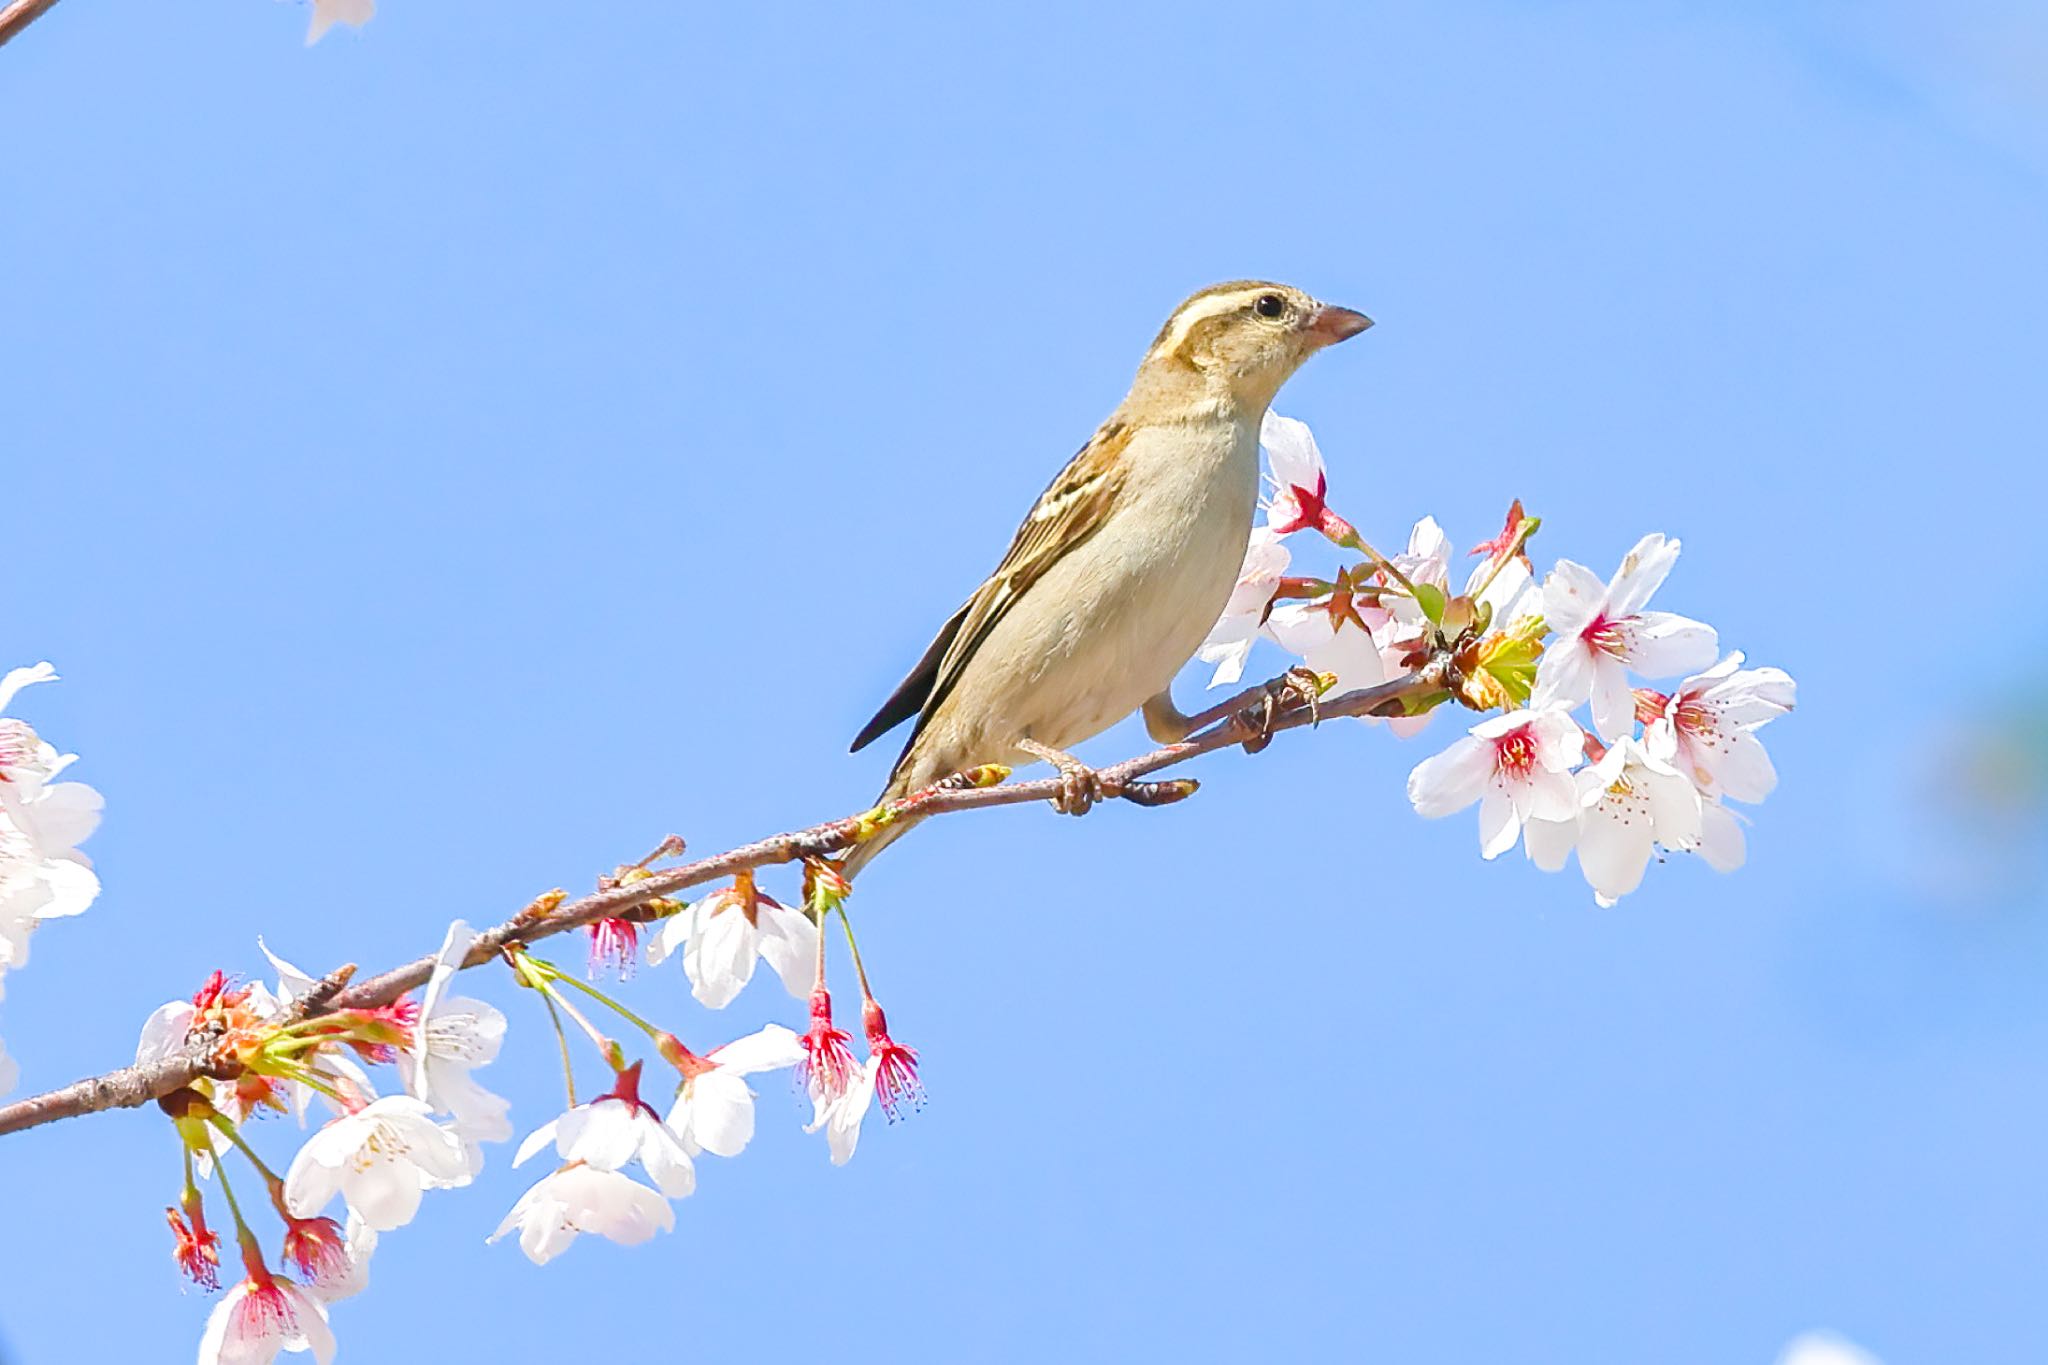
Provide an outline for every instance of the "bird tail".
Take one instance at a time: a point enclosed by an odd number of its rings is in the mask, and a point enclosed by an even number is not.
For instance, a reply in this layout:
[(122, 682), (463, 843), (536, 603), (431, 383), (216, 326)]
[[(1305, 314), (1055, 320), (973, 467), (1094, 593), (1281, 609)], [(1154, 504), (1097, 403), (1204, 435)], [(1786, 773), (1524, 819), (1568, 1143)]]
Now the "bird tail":
[(913, 818), (896, 821), (877, 830), (871, 837), (856, 845), (843, 857), (842, 873), (850, 880), (887, 846), (906, 832), (917, 821)]
[[(919, 820), (900, 817), (890, 823), (879, 828), (868, 838), (855, 846), (845, 855), (842, 864), (842, 873), (850, 880), (887, 846), (908, 831)], [(900, 762), (899, 767), (876, 800), (875, 806), (879, 807), (902, 797), (909, 790)]]

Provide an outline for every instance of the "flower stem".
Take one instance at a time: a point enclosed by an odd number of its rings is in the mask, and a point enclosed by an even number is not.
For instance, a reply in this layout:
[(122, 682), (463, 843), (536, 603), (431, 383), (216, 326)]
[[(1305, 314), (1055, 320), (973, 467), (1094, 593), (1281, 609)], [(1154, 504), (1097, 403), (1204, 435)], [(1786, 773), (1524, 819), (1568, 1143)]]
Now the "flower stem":
[(820, 992), (827, 989), (827, 964), (826, 937), (820, 924), (819, 929), (813, 992)]
[(1349, 536), (1339, 544), (1364, 554), (1373, 564), (1375, 570), (1391, 576), (1411, 597), (1415, 596), (1415, 584), (1389, 559), (1382, 555), (1362, 538), (1354, 528)]
[(561, 974), (556, 979), (585, 993), (608, 1007), (651, 1037), (659, 1037), (664, 1031), (659, 1029), (625, 1006), (591, 985), (571, 975)]
[(551, 993), (542, 990), (541, 997), (549, 1013), (559, 1044), (569, 1108), (575, 1108), (577, 1104), (573, 1071), (573, 1064), (565, 1029)]
[(274, 1185), (281, 1183), (278, 1176), (268, 1166), (240, 1134), (238, 1128), (225, 1116), (217, 1112), (210, 1117), (213, 1125), (229, 1138), (231, 1142), (267, 1181)]
[[(557, 1009), (578, 1025), (593, 1042), (615, 1071), (623, 1069), (623, 1054), (616, 1041), (601, 1031), (555, 987), (556, 982), (565, 980), (580, 987), (584, 985), (567, 976), (552, 964), (521, 951), (513, 953), (514, 966), (522, 981), (538, 990), (549, 1003), (551, 1011)], [(592, 990), (601, 999), (606, 999), (602, 994)]]
[(246, 1250), (256, 1245), (256, 1238), (245, 1219), (229, 1180), (225, 1163), (216, 1160), (215, 1169), (237, 1230), (237, 1240)]
[[(862, 995), (864, 1001), (871, 1001), (873, 997), (862, 958), (849, 917), (842, 902), (837, 908), (838, 913), (854, 964)], [(821, 933), (821, 957), (823, 937)]]

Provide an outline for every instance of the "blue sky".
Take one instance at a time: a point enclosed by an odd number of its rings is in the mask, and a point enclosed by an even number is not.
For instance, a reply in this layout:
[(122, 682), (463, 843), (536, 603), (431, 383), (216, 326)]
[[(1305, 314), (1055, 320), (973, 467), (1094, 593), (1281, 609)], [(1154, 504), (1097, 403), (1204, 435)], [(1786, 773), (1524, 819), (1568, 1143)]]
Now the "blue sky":
[[(634, 1252), (587, 1241), (544, 1270), (481, 1240), (527, 1182), (500, 1161), (379, 1250), (371, 1293), (336, 1309), (344, 1360), (618, 1357), (877, 1360), (1268, 1359), (1764, 1362), (1803, 1328), (1839, 1328), (1888, 1362), (2035, 1362), (2048, 1355), (2042, 895), (2026, 820), (1984, 839), (1944, 738), (2036, 664), (2048, 119), (2020, 7), (1615, 4), (710, 7), (389, 2), (371, 27), (302, 51), (297, 5), (101, 6), (74, 0), (0, 53), (5, 453), (13, 562), (0, 663), (54, 660), (67, 679), (19, 705), (107, 795), (100, 904), (45, 934), (0, 1006), (0, 1031), (35, 1089), (124, 1060), (144, 1014), (218, 967), (254, 972), (256, 934), (307, 967), (387, 964), (638, 854), (672, 829), (703, 850), (863, 805), (888, 761), (844, 744), (995, 556), (1035, 492), (1116, 401), (1145, 342), (1180, 295), (1215, 279), (1271, 275), (1373, 314), (1381, 326), (1307, 368), (1280, 404), (1318, 429), (1339, 508), (1381, 542), (1431, 512), (1469, 543), (1518, 495), (1546, 519), (1538, 550), (1608, 568), (1646, 530), (1683, 535), (1687, 552), (1661, 600), (1800, 679), (1803, 711), (1767, 732), (1783, 778), (1734, 877), (1674, 863), (1613, 912), (1576, 880), (1478, 860), (1471, 819), (1416, 821), (1401, 782), (1450, 731), (1407, 745), (1350, 725), (1202, 763), (1203, 793), (1172, 811), (998, 811), (905, 840), (862, 881), (863, 944), (899, 1035), (923, 1049), (933, 1103), (834, 1171), (772, 1077), (755, 1147), (705, 1171), (673, 1234)], [(175, 1195), (176, 1145), (156, 1114), (131, 1111), (3, 1140), (0, 1334), (19, 1361), (187, 1358), (207, 1305), (178, 1291), (159, 1210)], [(494, 1078), (528, 1128), (560, 1103), (536, 1007), (479, 973), (515, 1030)], [(722, 1017), (700, 1012), (673, 969), (642, 971), (631, 998), (705, 1044), (797, 1010), (763, 980)], [(1144, 742), (1127, 724), (1085, 750), (1107, 760)]]

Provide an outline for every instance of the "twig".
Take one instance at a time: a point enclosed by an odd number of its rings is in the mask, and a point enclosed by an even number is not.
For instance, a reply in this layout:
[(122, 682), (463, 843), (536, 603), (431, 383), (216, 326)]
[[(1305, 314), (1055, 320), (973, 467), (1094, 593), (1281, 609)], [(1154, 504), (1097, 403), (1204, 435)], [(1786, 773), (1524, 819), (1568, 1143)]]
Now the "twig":
[(57, 0), (12, 0), (0, 8), (0, 45), (4, 45), (55, 4)]
[[(528, 944), (610, 917), (630, 917), (648, 902), (749, 869), (840, 853), (860, 841), (861, 823), (857, 816), (780, 834), (552, 905), (545, 898), (478, 936), (463, 965), (466, 969), (490, 962), (511, 944)], [(1443, 691), (1445, 665), (1439, 660), (1403, 680), (1279, 711), (1267, 726), (1242, 719), (1238, 707), (1263, 695), (1258, 687), (1202, 715), (1215, 723), (1181, 743), (1163, 746), (1097, 772), (1107, 791), (1124, 789), (1136, 805), (1164, 804), (1193, 790), (1191, 784), (1139, 784), (1136, 779), (1257, 736), (1306, 726), (1316, 719), (1401, 714), (1404, 702)], [(0, 1107), (0, 1135), (107, 1109), (139, 1106), (222, 1070), (208, 1045), (200, 1044), (158, 1062), (122, 1068)], [(341, 968), (317, 984), (295, 1007), (296, 1018), (388, 1004), (427, 982), (436, 959), (429, 955), (349, 985), (354, 967)], [(1058, 776), (982, 789), (942, 784), (895, 802), (894, 811), (924, 817), (1055, 798), (1062, 788)]]

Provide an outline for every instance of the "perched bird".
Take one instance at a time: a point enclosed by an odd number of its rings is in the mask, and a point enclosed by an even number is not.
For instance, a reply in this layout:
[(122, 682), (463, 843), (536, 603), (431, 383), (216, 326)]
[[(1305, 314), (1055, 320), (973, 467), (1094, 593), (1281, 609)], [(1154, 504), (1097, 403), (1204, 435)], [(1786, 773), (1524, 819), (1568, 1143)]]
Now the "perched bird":
[[(1043, 493), (996, 569), (944, 626), (914, 668), (853, 741), (855, 752), (914, 714), (918, 722), (879, 799), (886, 803), (976, 764), (1047, 760), (1063, 775), (1061, 808), (1079, 814), (1096, 795), (1093, 774), (1065, 751), (1142, 707), (1149, 732), (1163, 743), (1185, 737), (1188, 722), (1173, 705), (1168, 686), (1224, 610), (1241, 566), (1258, 502), (1260, 424), (1277, 391), (1310, 354), (1369, 328), (1371, 319), (1280, 284), (1242, 280), (1202, 289), (1180, 305), (1158, 333), (1122, 403)], [(908, 826), (898, 821), (848, 853), (847, 871), (856, 871)]]

